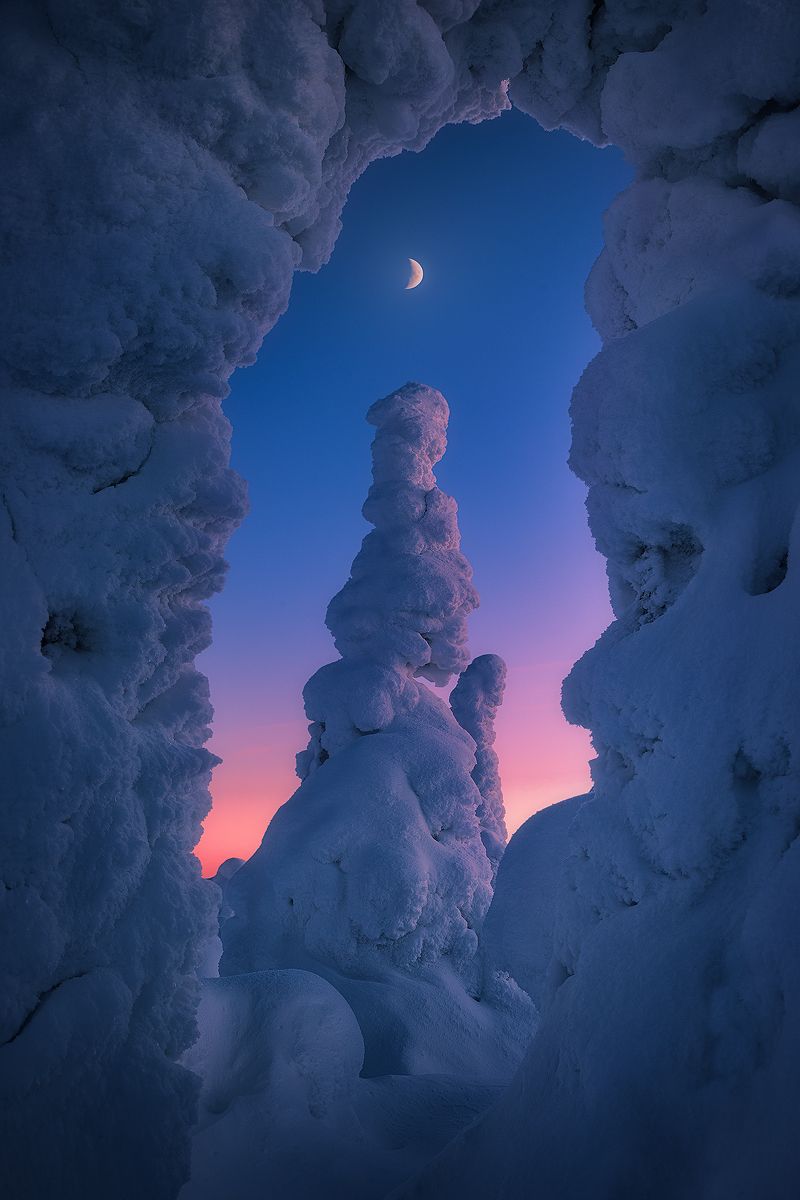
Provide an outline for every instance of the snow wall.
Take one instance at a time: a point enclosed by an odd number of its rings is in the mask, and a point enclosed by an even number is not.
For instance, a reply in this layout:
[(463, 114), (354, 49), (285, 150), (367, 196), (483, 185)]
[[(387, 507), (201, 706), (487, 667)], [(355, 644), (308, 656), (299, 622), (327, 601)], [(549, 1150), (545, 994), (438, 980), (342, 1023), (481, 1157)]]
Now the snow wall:
[[(779, 1195), (798, 1152), (788, 1125), (797, 1103), (800, 962), (796, 935), (798, 795), (797, 547), (800, 11), (790, 0), (427, 1), (179, 0), (167, 6), (111, 0), (19, 0), (3, 10), (2, 503), (2, 868), (3, 989), (0, 1058), (6, 1185), (35, 1194), (168, 1198), (185, 1178), (198, 1082), (175, 1061), (195, 1035), (195, 968), (218, 902), (190, 853), (208, 804), (207, 690), (192, 661), (210, 637), (204, 599), (221, 584), (223, 544), (245, 511), (243, 484), (228, 469), (228, 427), (219, 405), (232, 369), (248, 361), (287, 303), (293, 269), (315, 269), (329, 254), (348, 187), (373, 158), (420, 147), (446, 122), (490, 118), (511, 101), (543, 123), (624, 148), (639, 176), (606, 215), (606, 247), (587, 284), (588, 308), (606, 343), (575, 393), (573, 467), (588, 482), (591, 525), (607, 558), (617, 621), (569, 678), (566, 711), (593, 730), (597, 749), (595, 794), (571, 823), (542, 1028), (503, 1108), (454, 1145), (440, 1169), (462, 1194), (546, 1195)], [(416, 1192), (442, 1194), (436, 1166)]]

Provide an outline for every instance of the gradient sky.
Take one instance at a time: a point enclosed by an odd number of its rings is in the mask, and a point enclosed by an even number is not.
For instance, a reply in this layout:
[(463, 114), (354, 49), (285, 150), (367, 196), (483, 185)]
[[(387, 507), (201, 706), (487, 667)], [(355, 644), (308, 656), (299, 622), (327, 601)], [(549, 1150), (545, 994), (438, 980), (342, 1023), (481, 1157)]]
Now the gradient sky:
[[(444, 129), (424, 152), (375, 163), (354, 187), (343, 217), (343, 229), (331, 261), (318, 275), (297, 276), (289, 310), (266, 340), (256, 365), (235, 374), (225, 408), (234, 425), (233, 465), (250, 483), (251, 514), (229, 545), (230, 572), (224, 593), (213, 601), (214, 643), (198, 664), (209, 675), (216, 714), (212, 749), (225, 760), (213, 773), (214, 806), (198, 851), (207, 874), (229, 855), (247, 857), (256, 847), (272, 814), (297, 786), (293, 757), (307, 742), (301, 692), (307, 677), (336, 654), (323, 620), (328, 600), (344, 583), (367, 526), (359, 512), (369, 486), (371, 429), (363, 418), (370, 403), (411, 379), (443, 391), (452, 409), (448, 451), (437, 472), (439, 485), (458, 499), (463, 550), (472, 562), (482, 606), (470, 622), (472, 653), (495, 652), (506, 658), (510, 675), (497, 740), (510, 830), (540, 807), (588, 788), (589, 735), (567, 725), (560, 711), (560, 684), (572, 663), (594, 641), (610, 619), (603, 566), (586, 527), (583, 486), (567, 471), (569, 391), (600, 344), (583, 309), (583, 282), (602, 245), (601, 213), (631, 177), (618, 150), (600, 151), (563, 133), (547, 133), (513, 110), (494, 122)], [(409, 256), (422, 262), (426, 279), (416, 291), (404, 291)]]

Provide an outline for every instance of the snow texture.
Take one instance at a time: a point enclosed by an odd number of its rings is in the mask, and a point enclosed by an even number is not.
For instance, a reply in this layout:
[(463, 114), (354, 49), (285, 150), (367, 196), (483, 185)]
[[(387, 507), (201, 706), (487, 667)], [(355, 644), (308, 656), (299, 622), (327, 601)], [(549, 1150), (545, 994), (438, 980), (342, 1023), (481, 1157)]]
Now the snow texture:
[[(0, 1101), (4, 1110), (3, 1155), (6, 1188), (25, 1195), (172, 1197), (185, 1177), (199, 1081), (176, 1061), (195, 1038), (196, 972), (212, 938), (218, 899), (191, 854), (209, 803), (207, 785), (214, 758), (203, 749), (211, 714), (205, 682), (192, 665), (210, 637), (205, 599), (223, 583), (223, 544), (245, 512), (244, 486), (229, 469), (229, 427), (219, 405), (234, 367), (252, 361), (260, 341), (286, 307), (294, 268), (316, 269), (330, 253), (350, 183), (377, 157), (421, 146), (447, 121), (484, 119), (508, 106), (500, 75), (473, 78), (469, 45), (447, 46), (434, 17), (413, 2), (325, 6), (318, 0), (180, 0), (168, 6), (102, 0), (18, 0), (2, 10), (2, 325), (1, 553), (3, 828), (0, 851), (3, 1001), (0, 1011)], [(445, 4), (441, 25), (459, 24), (470, 13)]]
[(268, 1195), (305, 1200), (370, 1200), (388, 1193), (498, 1097), (498, 1088), (466, 1079), (402, 1075), (377, 1078), (361, 1077), (365, 1045), (353, 1011), (340, 994), (316, 974), (282, 969), (206, 980), (199, 1012), (200, 1038), (185, 1060), (203, 1080), (198, 1131), (193, 1142), (192, 1178), (181, 1192), (181, 1200), (220, 1200), (224, 1197), (250, 1198)]
[[(403, 1196), (530, 1196), (572, 1198), (641, 1196), (706, 1200), (761, 1195), (780, 1200), (796, 1195), (800, 1156), (791, 1121), (800, 1101), (800, 953), (794, 916), (800, 897), (800, 738), (797, 639), (790, 633), (798, 602), (800, 439), (800, 218), (797, 211), (797, 106), (800, 99), (800, 10), (789, 4), (715, 3), (711, 0), (650, 31), (640, 6), (604, 5), (587, 59), (594, 73), (594, 116), (577, 104), (567, 122), (588, 136), (612, 139), (638, 164), (639, 176), (606, 215), (606, 247), (586, 287), (589, 310), (606, 343), (573, 393), (571, 467), (587, 483), (590, 526), (606, 559), (616, 620), (564, 683), (567, 717), (593, 730), (593, 794), (536, 817), (510, 843), (484, 933), (487, 955), (511, 968), (536, 1000), (542, 1018), (518, 1077), (496, 1108), (450, 1147)], [(613, 28), (623, 52), (612, 66), (590, 60)]]
[(506, 677), (506, 665), (497, 655), (485, 654), (475, 658), (461, 675), (450, 696), (451, 709), (458, 722), (470, 735), (476, 743), (476, 764), (471, 775), (481, 795), (477, 813), (481, 826), (481, 837), (495, 873), (507, 840), (507, 835), (498, 757), (493, 748), (495, 740), (494, 721), (504, 693)]
[(539, 1013), (544, 1008), (550, 987), (561, 982), (556, 965), (554, 981), (551, 976), (554, 966), (554, 937), (563, 890), (568, 884), (566, 873), (571, 851), (569, 831), (578, 810), (588, 797), (580, 796), (551, 805), (530, 817), (515, 833), (502, 857), (496, 879), (492, 901), (481, 931), (482, 951), (492, 970), (508, 974), (529, 994)]
[[(511, 101), (545, 125), (625, 149), (638, 178), (607, 214), (606, 246), (587, 283), (587, 304), (606, 345), (574, 395), (572, 466), (588, 484), (590, 521), (608, 568), (617, 621), (574, 671), (564, 692), (568, 715), (594, 731), (595, 791), (571, 823), (563, 886), (554, 899), (552, 989), (526, 1063), (508, 1095), (415, 1186), (415, 1195), (528, 1197), (532, 1178), (542, 1196), (793, 1197), (800, 1155), (794, 1131), (800, 1054), (800, 958), (796, 932), (800, 730), (797, 721), (798, 402), (800, 9), (788, 0), (483, 0), (247, 0), (180, 0), (167, 7), (116, 0), (17, 0), (3, 9), (2, 476), (0, 617), (4, 632), (0, 742), (3, 757), (1, 1086), (6, 1190), (26, 1195), (172, 1197), (186, 1176), (199, 1080), (177, 1061), (195, 1037), (196, 973), (219, 903), (190, 853), (208, 804), (208, 693), (192, 662), (209, 637), (205, 598), (222, 584), (224, 543), (245, 510), (244, 488), (228, 469), (228, 425), (219, 407), (232, 369), (248, 361), (287, 303), (294, 268), (315, 269), (330, 252), (349, 185), (374, 158), (422, 147), (445, 122), (493, 117)], [(409, 677), (395, 696), (378, 663), (346, 658), (334, 688), (346, 697), (349, 670), (376, 672), (373, 693), (404, 722), (421, 724), (421, 684)], [(368, 932), (366, 958), (407, 945), (408, 904), (400, 928), (385, 915)], [(451, 719), (437, 710), (426, 746), (442, 737), (460, 773), (470, 756)], [(369, 736), (343, 747), (302, 785), (308, 789), (348, 754), (372, 771)], [(459, 941), (451, 908), (444, 928), (417, 936), (436, 958)], [(359, 594), (354, 606), (381, 634), (381, 610)], [(398, 748), (398, 805), (408, 810), (407, 769)], [(319, 933), (334, 958), (346, 943)]]
[[(233, 876), (227, 892), (234, 915), (223, 927), (222, 976), (287, 967), (317, 972), (334, 984), (352, 1005), (365, 1038), (367, 1074), (459, 1074), (500, 1082), (518, 1059), (532, 1018), (527, 998), (507, 976), (484, 971), (477, 936), (491, 898), (492, 865), (482, 838), (487, 828), (496, 836), (498, 815), (486, 802), (500, 803), (496, 764), (476, 760), (476, 742), (418, 676), (424, 674), (444, 682), (467, 661), (465, 619), (477, 602), (469, 565), (461, 553), (455, 502), (436, 487), (432, 468), (444, 453), (448, 408), (440, 392), (411, 383), (371, 407), (367, 418), (378, 428), (373, 445), (373, 481), (363, 512), (374, 525), (354, 561), (349, 581), (328, 607), (328, 622), (343, 658), (318, 670), (304, 690), (311, 744), (297, 759), (302, 786), (274, 817), (258, 852)], [(503, 667), (489, 655), (462, 674), (460, 709), (486, 745), (501, 691)], [(474, 774), (488, 786), (484, 796)]]

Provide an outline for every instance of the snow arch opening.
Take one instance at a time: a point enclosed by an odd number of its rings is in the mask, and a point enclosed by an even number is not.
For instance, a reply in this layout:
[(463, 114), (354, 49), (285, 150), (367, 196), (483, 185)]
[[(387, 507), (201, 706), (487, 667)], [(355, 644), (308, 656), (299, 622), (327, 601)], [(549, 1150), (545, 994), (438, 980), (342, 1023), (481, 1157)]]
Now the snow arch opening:
[[(325, 260), (349, 184), (374, 157), (422, 147), (444, 122), (490, 118), (510, 100), (543, 123), (625, 148), (639, 176), (607, 214), (606, 247), (586, 284), (589, 309), (606, 344), (575, 392), (573, 467), (590, 486), (590, 519), (609, 563), (619, 618), (566, 685), (569, 715), (593, 729), (598, 755), (594, 797), (572, 820), (552, 939), (563, 971), (552, 976), (543, 1021), (519, 1087), (445, 1165), (465, 1196), (488, 1192), (494, 1148), (512, 1128), (507, 1189), (534, 1173), (577, 1197), (598, 1186), (611, 1195), (662, 1179), (664, 1195), (716, 1195), (764, 1185), (757, 1150), (767, 1146), (774, 1195), (798, 1166), (788, 1118), (797, 1101), (798, 959), (788, 918), (797, 901), (798, 707), (792, 616), (797, 580), (798, 165), (799, 15), (789, 3), (566, 4), (441, 0), (343, 4), (296, 0), (231, 8), (214, 0), (169, 10), (42, 1), (9, 9), (4, 44), (6, 205), (15, 233), (5, 244), (2, 541), (4, 819), (2, 915), (7, 956), (0, 1055), (10, 1178), (58, 1195), (173, 1196), (186, 1174), (197, 1081), (175, 1061), (194, 1036), (195, 960), (214, 908), (190, 853), (207, 803), (209, 700), (192, 661), (209, 636), (203, 599), (221, 584), (223, 544), (245, 509), (241, 484), (228, 470), (228, 430), (218, 404), (232, 369), (248, 359), (286, 304), (293, 269)], [(641, 1105), (633, 1145), (618, 1130)], [(85, 1130), (96, 1133), (89, 1185)], [(56, 1114), (47, 1155), (41, 1130)]]

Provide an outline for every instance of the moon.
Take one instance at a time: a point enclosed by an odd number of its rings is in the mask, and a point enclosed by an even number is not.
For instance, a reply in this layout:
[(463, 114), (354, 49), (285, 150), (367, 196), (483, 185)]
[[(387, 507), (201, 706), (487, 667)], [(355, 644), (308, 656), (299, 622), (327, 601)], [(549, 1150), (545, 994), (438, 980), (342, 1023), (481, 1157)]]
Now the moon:
[(408, 259), (410, 271), (408, 282), (405, 287), (405, 291), (415, 288), (421, 283), (424, 274), (422, 266), (413, 258)]

